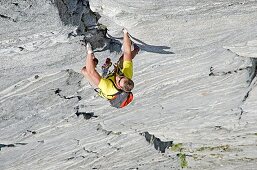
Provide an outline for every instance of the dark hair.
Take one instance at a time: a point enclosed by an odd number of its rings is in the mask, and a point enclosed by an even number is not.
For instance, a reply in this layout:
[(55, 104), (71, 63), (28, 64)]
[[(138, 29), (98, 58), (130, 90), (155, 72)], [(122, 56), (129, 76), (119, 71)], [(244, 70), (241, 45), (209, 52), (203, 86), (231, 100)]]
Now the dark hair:
[(123, 84), (122, 90), (127, 91), (125, 92), (130, 92), (134, 87), (134, 83), (131, 79), (127, 78), (124, 80), (124, 86)]

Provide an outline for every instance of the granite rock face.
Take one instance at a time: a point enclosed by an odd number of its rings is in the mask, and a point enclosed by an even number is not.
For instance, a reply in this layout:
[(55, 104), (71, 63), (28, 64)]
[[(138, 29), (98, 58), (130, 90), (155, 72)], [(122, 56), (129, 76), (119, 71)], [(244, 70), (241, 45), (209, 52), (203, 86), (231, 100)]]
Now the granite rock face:
[(76, 27), (76, 29), (72, 31), (74, 32), (69, 33), (69, 36), (73, 36), (82, 35), (84, 36), (84, 41), (86, 42), (90, 42), (93, 48), (99, 48), (103, 49), (105, 47), (109, 44), (110, 40), (106, 37), (107, 29), (104, 25), (101, 25), (98, 21), (101, 17), (98, 13), (94, 12), (90, 9), (89, 1), (87, 0), (57, 0), (55, 1), (54, 1), (58, 10), (61, 21), (66, 25), (72, 25)]
[[(256, 69), (257, 2), (226, 0), (216, 1), (210, 0), (198, 2), (193, 1), (149, 0), (132, 0), (128, 1), (114, 0), (96, 0), (92, 1), (82, 0), (0, 0), (0, 158), (0, 168), (5, 170), (50, 169), (157, 169), (165, 170), (176, 169), (256, 169), (257, 152), (256, 148), (257, 122), (256, 112), (257, 108)], [(133, 61), (135, 89), (133, 90), (134, 100), (129, 106), (123, 109), (115, 109), (110, 107), (108, 102), (98, 96), (80, 72), (85, 63), (86, 51), (84, 44), (90, 41), (101, 66), (108, 56), (114, 63), (121, 56), (122, 30), (123, 26), (128, 29), (132, 39), (141, 49)], [(99, 65), (96, 70), (101, 71)]]

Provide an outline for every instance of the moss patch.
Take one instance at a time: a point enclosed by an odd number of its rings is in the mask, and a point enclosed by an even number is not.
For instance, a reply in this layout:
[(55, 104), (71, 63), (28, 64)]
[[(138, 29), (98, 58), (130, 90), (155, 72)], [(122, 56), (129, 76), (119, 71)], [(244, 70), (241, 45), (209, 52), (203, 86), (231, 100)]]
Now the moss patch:
[(201, 152), (202, 151), (212, 151), (216, 150), (223, 151), (227, 151), (231, 150), (230, 146), (228, 145), (223, 145), (219, 146), (213, 146), (215, 147), (209, 146), (201, 147), (198, 149), (196, 150), (199, 151)]
[(183, 148), (182, 147), (182, 143), (177, 143), (179, 144), (173, 144), (170, 148), (171, 151), (177, 152), (181, 152)]
[(186, 154), (184, 153), (182, 153), (182, 151), (184, 148), (183, 149), (183, 144), (181, 143), (174, 144), (174, 142), (172, 146), (171, 145), (169, 149), (174, 152), (177, 152), (177, 156), (179, 160), (180, 164), (181, 169), (182, 168), (184, 168), (188, 167), (188, 163), (186, 159)]
[(188, 163), (186, 159), (186, 155), (184, 153), (180, 153), (176, 155), (178, 156), (180, 162), (180, 166), (181, 168), (185, 168), (188, 167)]
[(222, 154), (210, 154), (211, 157), (220, 159), (224, 157), (223, 156)]

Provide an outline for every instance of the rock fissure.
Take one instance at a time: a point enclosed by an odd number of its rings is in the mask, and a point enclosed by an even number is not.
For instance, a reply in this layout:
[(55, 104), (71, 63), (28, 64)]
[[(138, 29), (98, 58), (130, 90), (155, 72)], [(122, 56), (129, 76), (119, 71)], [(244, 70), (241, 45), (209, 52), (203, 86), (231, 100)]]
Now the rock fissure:
[(94, 112), (83, 112), (79, 111), (79, 106), (77, 106), (76, 108), (75, 106), (76, 113), (75, 113), (78, 118), (81, 114), (84, 118), (84, 119), (88, 120), (92, 118), (96, 118), (99, 116), (94, 115)]
[(249, 71), (249, 85), (251, 85), (254, 80), (255, 76), (256, 78), (257, 70), (257, 58), (251, 58), (252, 65), (253, 66), (249, 68), (251, 68)]
[(249, 70), (249, 81), (248, 79), (249, 86), (247, 91), (244, 97), (243, 98), (242, 102), (244, 103), (248, 99), (249, 95), (255, 86), (256, 84), (257, 78), (256, 80), (257, 70), (257, 59), (255, 58), (251, 58), (252, 63), (252, 67)]
[(215, 72), (213, 67), (210, 67), (210, 71), (209, 76), (222, 76), (231, 74), (236, 73), (240, 72), (238, 71), (248, 70), (252, 68), (253, 67), (248, 67), (236, 69), (237, 70), (227, 71), (221, 71)]
[(100, 124), (98, 124), (97, 129), (97, 131), (101, 131), (107, 135), (107, 136), (111, 134), (115, 135), (119, 135), (123, 134), (120, 132), (116, 132), (104, 129), (102, 125)]
[(4, 19), (10, 20), (14, 22), (18, 22), (16, 20), (6, 15), (0, 14), (0, 17)]
[(72, 96), (68, 97), (61, 94), (59, 93), (63, 90), (60, 90), (58, 87), (55, 91), (55, 94), (59, 96), (61, 98), (69, 100), (70, 99), (77, 98), (79, 102), (81, 99), (83, 98), (80, 96)]
[(16, 143), (12, 144), (0, 144), (0, 152), (2, 148), (7, 147), (16, 147), (16, 145), (26, 145), (29, 143)]
[(144, 136), (147, 142), (154, 145), (154, 148), (162, 153), (166, 153), (165, 152), (166, 149), (171, 147), (173, 143), (173, 141), (168, 141), (164, 142), (162, 141), (158, 138), (148, 132), (142, 132), (144, 133), (140, 133), (140, 135)]
[(240, 108), (239, 121), (239, 123), (242, 118), (242, 116), (244, 112), (244, 111), (240, 106), (239, 110)]
[(70, 33), (69, 32), (68, 37), (80, 35), (84, 35), (84, 42), (90, 42), (94, 50), (95, 49), (97, 48), (102, 49), (106, 49), (106, 48), (110, 43), (110, 39), (106, 37), (107, 29), (107, 28), (98, 22), (101, 16), (98, 13), (94, 12), (90, 9), (90, 5), (88, 0), (55, 0), (55, 4), (58, 10), (61, 21), (66, 25), (71, 25), (76, 27), (76, 29)]

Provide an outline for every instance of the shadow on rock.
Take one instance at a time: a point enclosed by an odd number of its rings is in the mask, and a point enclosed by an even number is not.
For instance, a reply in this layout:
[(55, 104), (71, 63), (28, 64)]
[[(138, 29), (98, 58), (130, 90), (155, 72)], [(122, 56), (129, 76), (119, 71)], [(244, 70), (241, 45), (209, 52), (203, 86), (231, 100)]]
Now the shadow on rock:
[(175, 54), (174, 52), (168, 51), (166, 51), (170, 49), (170, 47), (166, 46), (151, 45), (143, 42), (143, 41), (140, 40), (130, 35), (132, 39), (136, 41), (138, 46), (140, 47), (140, 49), (148, 52), (162, 54)]
[[(167, 46), (165, 46), (151, 45), (144, 42), (130, 35), (130, 36), (135, 43), (139, 46), (140, 50), (149, 52), (153, 53), (164, 54), (175, 54), (175, 53), (171, 51), (167, 51), (171, 48)], [(123, 38), (118, 37), (114, 37), (107, 33), (107, 35), (110, 39), (110, 48), (109, 46), (110, 52), (112, 52), (116, 51), (118, 53), (122, 52), (121, 51), (122, 42), (121, 44), (121, 42)]]
[[(84, 35), (84, 41), (85, 43), (89, 42), (92, 46), (95, 52), (99, 52), (107, 50), (110, 50), (110, 52), (114, 52), (121, 53), (121, 43), (118, 39), (123, 39), (121, 38), (115, 38), (106, 33), (108, 28), (98, 22), (101, 16), (98, 13), (94, 12), (90, 9), (90, 5), (88, 0), (57, 0), (54, 1), (59, 13), (60, 18), (64, 25), (72, 25), (78, 27), (73, 32), (69, 33), (68, 37), (80, 35)], [(130, 35), (133, 40), (137, 43), (141, 50), (154, 53), (165, 54), (174, 54), (174, 52), (168, 51), (171, 48), (167, 46), (155, 45), (151, 45), (144, 42)], [(107, 35), (110, 37), (108, 39)]]
[(165, 153), (165, 150), (170, 147), (172, 146), (173, 142), (174, 141), (169, 141), (165, 142), (161, 141), (158, 137), (157, 139), (154, 135), (149, 134), (149, 132), (142, 132), (144, 133), (140, 133), (140, 135), (144, 136), (147, 142), (149, 142), (149, 143), (154, 145), (154, 148), (162, 153)]
[(92, 45), (93, 49), (100, 48), (100, 49), (104, 48), (108, 45), (110, 40), (106, 37), (107, 28), (99, 23), (98, 22), (101, 16), (97, 13), (92, 11), (90, 8), (89, 1), (87, 0), (55, 0), (55, 4), (58, 10), (60, 18), (64, 25), (68, 25), (77, 26), (76, 30), (72, 31), (74, 32), (69, 33), (68, 37), (72, 36), (83, 35), (84, 35), (84, 40), (82, 41), (88, 42)]

